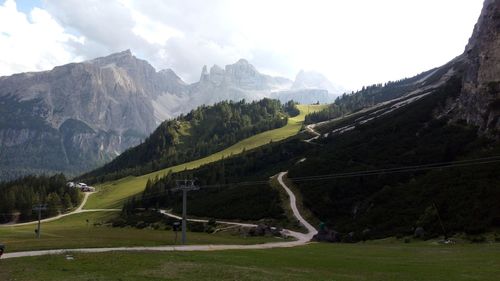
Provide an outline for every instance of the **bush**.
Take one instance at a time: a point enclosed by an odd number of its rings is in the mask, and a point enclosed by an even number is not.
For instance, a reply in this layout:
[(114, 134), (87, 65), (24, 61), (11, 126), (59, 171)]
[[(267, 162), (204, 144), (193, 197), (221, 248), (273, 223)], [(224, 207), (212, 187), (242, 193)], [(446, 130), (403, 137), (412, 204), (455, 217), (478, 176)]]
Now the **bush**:
[(473, 243), (482, 243), (486, 242), (486, 237), (482, 235), (468, 235), (467, 234), (466, 239), (469, 241)]
[(188, 222), (188, 223), (187, 227), (189, 231), (194, 232), (204, 232), (205, 230), (205, 228), (204, 223), (198, 222)]
[(121, 218), (116, 218), (118, 219), (115, 219), (111, 221), (112, 227), (123, 227), (127, 226), (127, 223), (125, 219)]

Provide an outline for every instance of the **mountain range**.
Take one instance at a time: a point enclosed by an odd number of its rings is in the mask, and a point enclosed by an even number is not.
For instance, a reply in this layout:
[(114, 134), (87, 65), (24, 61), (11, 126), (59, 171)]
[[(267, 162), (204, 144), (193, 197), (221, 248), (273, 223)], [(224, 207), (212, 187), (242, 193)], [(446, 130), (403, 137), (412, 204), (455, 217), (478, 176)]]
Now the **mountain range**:
[[(189, 196), (190, 215), (228, 219), (267, 220), (282, 221), (286, 215), (280, 204), (279, 194), (271, 186), (274, 175), (285, 170), (309, 215), (324, 226), (316, 238), (320, 241), (354, 241), (392, 236), (430, 238), (444, 235), (445, 239), (454, 234), (475, 235), (500, 228), (500, 188), (500, 66), (500, 0), (487, 0), (464, 52), (446, 64), (406, 79), (368, 86), (357, 92), (343, 95), (320, 111), (307, 115), (305, 130), (281, 141), (272, 141), (227, 157), (217, 157), (200, 167), (188, 166), (173, 172), (171, 166), (208, 155), (248, 136), (282, 126), (290, 116), (297, 116), (299, 109), (293, 102), (283, 106), (275, 100), (265, 99), (252, 103), (221, 102), (213, 106), (201, 106), (187, 114), (164, 122), (141, 144), (129, 149), (106, 165), (76, 179), (87, 183), (102, 182), (97, 200), (110, 207), (125, 202), (121, 220), (130, 220), (129, 215), (149, 208), (181, 210), (177, 179), (195, 179), (202, 188)], [(16, 75), (0, 79), (2, 125), (14, 132), (23, 147), (8, 139), (1, 147), (3, 166), (23, 158), (27, 166), (43, 163), (49, 168), (62, 159), (87, 159), (90, 149), (105, 150), (98, 140), (141, 140), (149, 121), (152, 126), (178, 107), (212, 103), (215, 97), (259, 98), (268, 95), (281, 97), (298, 93), (325, 93), (331, 85), (319, 74), (300, 72), (295, 81), (261, 74), (244, 59), (225, 67), (203, 68), (199, 83), (186, 84), (171, 70), (157, 72), (146, 62), (134, 58), (129, 51), (83, 63), (66, 65), (48, 72)], [(23, 202), (30, 215), (32, 205), (21, 192), (5, 191), (4, 202)], [(117, 105), (117, 110), (104, 110), (102, 119), (96, 112), (83, 113), (78, 109), (108, 108)], [(85, 144), (89, 149), (86, 154), (71, 150), (74, 144)], [(181, 102), (177, 107), (166, 107), (164, 100)], [(125, 109), (118, 106), (123, 99), (134, 104)], [(1, 212), (10, 213), (16, 207), (12, 204)]]
[(243, 59), (224, 68), (214, 65), (208, 71), (206, 66), (202, 69), (199, 82), (187, 84), (171, 69), (156, 71), (147, 61), (136, 58), (129, 49), (122, 52), (80, 63), (70, 63), (48, 71), (17, 74), (0, 78), (0, 179), (14, 178), (29, 173), (48, 173), (61, 172), (75, 174), (92, 169), (109, 161), (128, 148), (138, 144), (150, 134), (163, 121), (177, 116), (201, 105), (208, 105), (225, 100), (257, 100), (267, 97), (279, 99), (284, 102), (291, 99), (301, 102), (331, 102), (339, 92), (329, 92), (338, 90), (325, 77), (313, 72), (300, 72), (295, 82), (283, 77), (275, 77), (263, 74), (247, 61)]

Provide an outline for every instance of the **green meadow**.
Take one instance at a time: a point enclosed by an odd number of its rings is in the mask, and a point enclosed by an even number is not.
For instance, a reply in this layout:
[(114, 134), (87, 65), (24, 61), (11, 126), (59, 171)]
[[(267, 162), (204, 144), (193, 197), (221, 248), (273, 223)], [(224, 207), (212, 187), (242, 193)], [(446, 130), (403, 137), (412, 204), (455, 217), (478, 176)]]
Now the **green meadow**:
[(412, 244), (312, 244), (294, 248), (259, 250), (237, 250), (202, 252), (122, 252), (91, 254), (74, 254), (74, 260), (66, 260), (65, 255), (58, 255), (0, 260), (0, 280), (62, 280), (66, 281), (91, 280), (270, 280), (291, 281), (295, 280), (336, 281), (370, 280), (374, 281), (411, 280), (433, 281), (450, 280), (458, 281), (465, 280), (497, 281), (500, 273), (500, 244), (473, 245), (469, 244), (455, 245), (439, 245), (428, 242), (419, 242)]
[[(0, 237), (1, 243), (5, 244), (8, 252), (14, 252), (32, 250), (72, 248), (120, 247), (127, 246), (153, 246), (170, 245), (174, 244), (175, 232), (168, 230), (140, 229), (128, 227), (124, 228), (105, 226), (104, 223), (116, 216), (118, 212), (89, 212), (71, 215), (52, 222), (41, 223), (41, 239), (35, 239), (35, 225), (4, 227), (0, 227)], [(274, 238), (266, 237), (246, 237), (236, 234), (232, 234), (225, 232), (219, 232), (215, 234), (192, 232), (188, 232), (188, 244), (256, 244), (274, 241), (283, 241)], [(177, 241), (179, 244), (180, 238), (180, 233)]]

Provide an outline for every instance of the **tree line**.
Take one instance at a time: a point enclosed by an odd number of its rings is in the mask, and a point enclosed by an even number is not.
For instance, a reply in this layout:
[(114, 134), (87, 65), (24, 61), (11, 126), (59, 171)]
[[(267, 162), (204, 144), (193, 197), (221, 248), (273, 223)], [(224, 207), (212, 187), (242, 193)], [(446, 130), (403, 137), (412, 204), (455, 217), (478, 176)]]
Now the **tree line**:
[[(470, 234), (482, 233), (500, 226), (500, 192), (498, 188), (500, 163), (426, 171), (413, 171), (402, 173), (381, 174), (299, 182), (295, 183), (303, 195), (305, 205), (330, 228), (342, 233), (351, 233), (359, 239), (364, 232), (370, 238), (380, 238), (390, 236), (406, 236), (414, 234), (417, 228), (424, 229), (426, 238), (460, 232)], [(442, 118), (437, 119), (434, 114), (436, 108), (443, 108), (447, 101), (456, 99), (461, 90), (461, 80), (455, 77), (432, 94), (402, 109), (366, 124), (356, 126), (356, 130), (321, 140), (317, 148), (310, 152), (305, 162), (289, 169), (289, 177), (305, 177), (326, 174), (335, 174), (463, 160), (485, 157), (500, 154), (500, 145), (498, 141), (479, 136), (476, 128)]]
[(67, 180), (63, 174), (59, 174), (52, 176), (28, 176), (12, 181), (0, 183), (0, 223), (6, 223), (15, 219), (19, 221), (28, 221), (36, 219), (38, 215), (33, 212), (33, 206), (40, 204), (46, 205), (47, 210), (42, 212), (42, 217), (50, 217), (66, 211), (78, 205), (80, 201), (80, 194), (77, 188), (71, 188), (66, 185)]
[[(430, 74), (435, 69), (432, 69), (410, 78), (406, 78), (395, 81), (389, 81), (385, 83), (379, 83), (367, 86), (363, 86), (361, 90), (349, 93), (351, 94), (345, 93), (335, 99), (336, 100), (326, 108), (320, 111), (308, 114), (305, 118), (305, 124), (309, 124), (316, 123), (340, 117), (346, 114), (354, 112), (373, 105), (400, 97), (422, 86), (422, 84), (418, 82), (423, 78)], [(428, 83), (433, 81), (443, 72), (439, 71), (425, 81)]]

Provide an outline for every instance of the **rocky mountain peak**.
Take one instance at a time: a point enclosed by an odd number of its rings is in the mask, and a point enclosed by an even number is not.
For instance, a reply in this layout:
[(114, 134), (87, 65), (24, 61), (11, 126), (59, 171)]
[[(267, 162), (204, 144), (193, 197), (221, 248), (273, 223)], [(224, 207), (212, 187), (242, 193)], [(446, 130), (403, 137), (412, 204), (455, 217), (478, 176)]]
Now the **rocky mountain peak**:
[(200, 82), (204, 82), (209, 81), (209, 74), (207, 68), (207, 67), (208, 66), (204, 65), (201, 72), (200, 78)]
[(134, 60), (138, 60), (132, 53), (128, 48), (127, 50), (120, 52), (111, 54), (107, 56), (101, 57), (88, 61), (86, 62), (89, 63), (104, 66), (110, 64), (121, 64), (129, 62)]
[(240, 59), (234, 64), (239, 65), (250, 65), (250, 63), (245, 59), (242, 58)]
[(310, 71), (300, 70), (298, 74), (296, 75), (295, 80), (292, 86), (292, 89), (297, 90), (310, 89), (325, 90), (332, 94), (337, 95), (343, 92), (343, 88), (336, 86), (330, 81), (322, 74), (314, 71)]
[(211, 81), (217, 85), (219, 85), (224, 81), (224, 77), (225, 73), (224, 69), (223, 69), (217, 65), (213, 65), (210, 69), (210, 75), (209, 73), (210, 78), (210, 82)]
[(217, 65), (213, 65), (210, 69), (210, 73), (211, 75), (213, 74), (220, 73), (224, 71), (221, 67)]
[(167, 82), (175, 82), (182, 85), (186, 85), (186, 83), (170, 68), (166, 69), (165, 69), (158, 72), (165, 80)]
[(255, 68), (255, 67), (246, 60), (245, 59), (241, 59), (236, 62), (236, 63), (228, 65), (226, 65), (225, 70), (228, 74), (232, 76), (239, 77), (249, 75), (254, 75), (260, 74)]
[(456, 109), (455, 118), (464, 120), (473, 125), (479, 126), (482, 131), (487, 133), (500, 130), (500, 0), (485, 0), (481, 14), (475, 27), (472, 35), (465, 49), (464, 55), (466, 64), (461, 95), (460, 95)]

